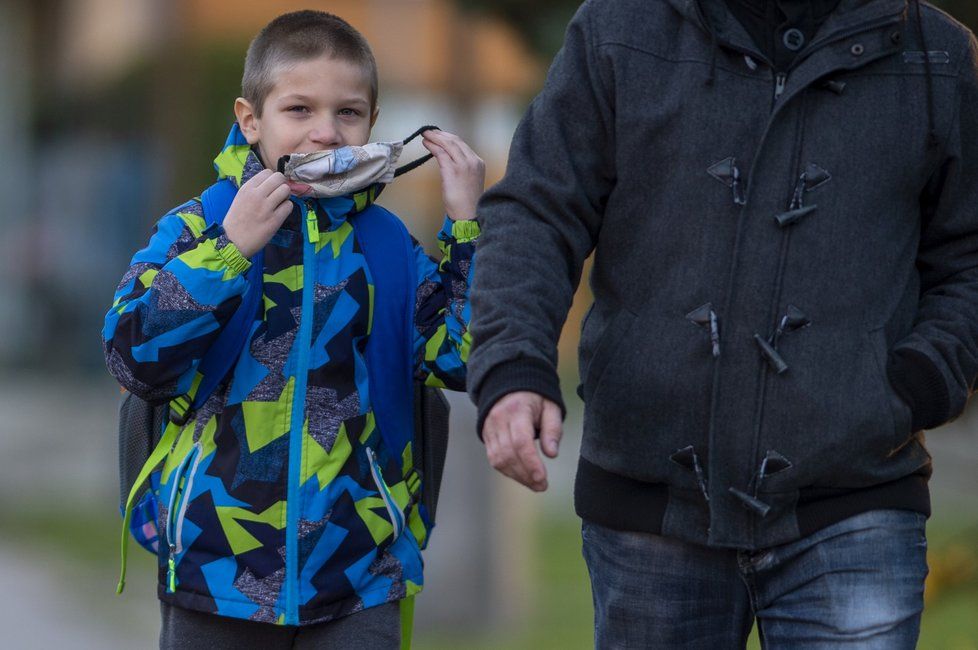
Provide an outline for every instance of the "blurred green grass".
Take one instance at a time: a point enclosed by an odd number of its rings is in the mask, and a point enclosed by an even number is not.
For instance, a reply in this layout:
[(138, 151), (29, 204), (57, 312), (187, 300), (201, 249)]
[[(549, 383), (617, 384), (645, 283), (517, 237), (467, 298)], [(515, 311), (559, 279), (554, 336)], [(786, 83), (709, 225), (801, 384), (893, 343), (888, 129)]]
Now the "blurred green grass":
[[(591, 649), (593, 611), (586, 567), (581, 555), (579, 522), (574, 519), (545, 517), (540, 520), (534, 538), (534, 592), (528, 600), (535, 606), (524, 624), (475, 638), (470, 635), (416, 634), (414, 647), (424, 650), (502, 650)], [(118, 559), (118, 521), (111, 512), (45, 512), (34, 509), (27, 511), (0, 511), (0, 528), (5, 544), (29, 549), (34, 557), (49, 557), (65, 570), (65, 586), (98, 583), (101, 603), (86, 603), (103, 614), (111, 611), (117, 601), (112, 598)], [(978, 524), (972, 520), (932, 520), (928, 528), (930, 574), (919, 648), (923, 650), (978, 650)], [(130, 581), (155, 581), (153, 559), (133, 544), (130, 550)], [(756, 639), (752, 637), (748, 649), (759, 649)]]

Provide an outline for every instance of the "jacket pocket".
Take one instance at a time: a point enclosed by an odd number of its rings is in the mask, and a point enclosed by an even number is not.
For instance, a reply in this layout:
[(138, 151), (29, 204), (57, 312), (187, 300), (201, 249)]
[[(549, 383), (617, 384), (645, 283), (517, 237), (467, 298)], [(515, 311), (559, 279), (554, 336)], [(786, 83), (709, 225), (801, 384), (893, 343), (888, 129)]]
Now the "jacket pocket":
[(198, 441), (175, 471), (171, 481), (171, 488), (168, 502), (166, 528), (166, 536), (171, 555), (183, 553), (182, 538), (183, 525), (192, 492), (194, 479), (201, 460), (201, 445)]
[(892, 417), (893, 432), (891, 449), (898, 449), (908, 442), (912, 436), (912, 412), (908, 404), (899, 396), (890, 383), (886, 372), (889, 353), (889, 347), (886, 339), (885, 328), (878, 328), (868, 333), (875, 352), (879, 379), (889, 411)]
[(371, 475), (380, 497), (384, 503), (391, 524), (393, 528), (393, 534), (391, 543), (397, 540), (403, 532), (406, 524), (404, 513), (394, 498), (393, 495), (384, 478), (374, 450), (368, 447), (366, 451), (369, 462)]
[(620, 344), (627, 334), (635, 319), (635, 314), (623, 308), (601, 319), (593, 305), (583, 324), (579, 353), (579, 361), (581, 384), (578, 393), (585, 402), (589, 401), (600, 382), (606, 368), (617, 352)]
[(691, 446), (698, 450), (705, 449), (709, 425), (711, 389), (715, 359), (712, 353), (710, 333), (686, 318), (686, 309), (667, 311), (650, 307), (637, 315), (627, 310), (618, 311), (601, 334), (584, 375), (585, 404), (582, 455), (589, 461), (609, 471), (647, 482), (664, 482), (699, 491), (696, 477), (669, 458), (677, 451)]
[[(866, 329), (851, 327), (816, 327), (806, 330), (805, 335), (785, 340), (779, 351), (791, 365), (789, 371), (769, 381), (762, 419), (763, 428), (760, 443), (762, 449), (775, 451), (793, 464), (792, 469), (764, 479), (763, 492), (780, 492), (809, 487), (862, 488), (894, 480), (915, 471), (919, 466), (924, 454), (920, 445), (906, 448), (911, 437), (909, 410), (891, 388), (885, 374), (886, 337), (882, 328)], [(895, 454), (897, 449), (904, 449), (907, 453)]]

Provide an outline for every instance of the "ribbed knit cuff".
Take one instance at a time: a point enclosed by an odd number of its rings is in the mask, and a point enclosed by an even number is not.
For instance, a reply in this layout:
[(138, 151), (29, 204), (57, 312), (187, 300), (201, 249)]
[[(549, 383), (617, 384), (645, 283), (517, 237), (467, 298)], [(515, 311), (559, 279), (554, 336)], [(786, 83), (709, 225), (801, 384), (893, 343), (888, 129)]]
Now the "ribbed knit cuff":
[(456, 221), (446, 216), (444, 220), (442, 228), (439, 234), (439, 239), (443, 241), (448, 241), (453, 238), (459, 243), (468, 243), (478, 238), (481, 234), (481, 230), (478, 222), (471, 220), (460, 220)]
[(477, 432), (481, 441), (484, 422), (489, 412), (496, 402), (507, 394), (519, 391), (527, 391), (536, 393), (558, 405), (561, 409), (562, 417), (566, 415), (566, 409), (562, 399), (558, 377), (554, 369), (542, 360), (530, 358), (523, 358), (503, 363), (493, 368), (482, 381), (476, 399), (478, 413)]
[(911, 348), (904, 348), (892, 352), (889, 356), (887, 367), (887, 375), (891, 385), (897, 393), (910, 407), (912, 414), (912, 430), (932, 429), (947, 421), (950, 410), (950, 397), (946, 383), (940, 371), (926, 355)]

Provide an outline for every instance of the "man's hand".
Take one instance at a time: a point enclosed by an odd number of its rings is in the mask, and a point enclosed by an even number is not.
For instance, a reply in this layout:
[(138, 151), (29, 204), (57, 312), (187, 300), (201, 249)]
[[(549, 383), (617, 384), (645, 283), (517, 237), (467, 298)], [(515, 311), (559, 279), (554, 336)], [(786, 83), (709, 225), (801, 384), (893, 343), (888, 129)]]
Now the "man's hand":
[(423, 132), (422, 145), (433, 154), (439, 166), (443, 189), (443, 199), (447, 215), (453, 220), (473, 220), (476, 215), (476, 205), (485, 188), (485, 164), (460, 137), (450, 133), (433, 129)]
[(240, 187), (224, 220), (223, 227), (228, 238), (244, 257), (251, 258), (266, 245), (292, 211), (293, 204), (289, 200), (290, 188), (283, 174), (265, 169), (256, 174)]
[(515, 392), (506, 395), (494, 404), (484, 422), (482, 435), (489, 463), (498, 471), (535, 491), (545, 491), (548, 486), (546, 470), (536, 444), (536, 431), (540, 432), (540, 446), (547, 457), (556, 459), (562, 432), (562, 413), (558, 405), (533, 392)]

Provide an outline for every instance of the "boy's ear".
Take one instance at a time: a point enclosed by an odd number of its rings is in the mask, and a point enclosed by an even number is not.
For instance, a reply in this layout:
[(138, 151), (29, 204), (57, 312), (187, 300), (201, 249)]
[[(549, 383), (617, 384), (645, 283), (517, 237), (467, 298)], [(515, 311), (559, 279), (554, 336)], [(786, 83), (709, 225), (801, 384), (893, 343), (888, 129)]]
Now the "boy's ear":
[(236, 118), (238, 124), (249, 145), (255, 145), (260, 140), (260, 126), (258, 122), (258, 117), (252, 104), (242, 97), (238, 97), (235, 101), (234, 106), (234, 111)]
[(380, 112), (380, 106), (378, 105), (374, 107), (370, 120), (370, 128), (374, 127)]

